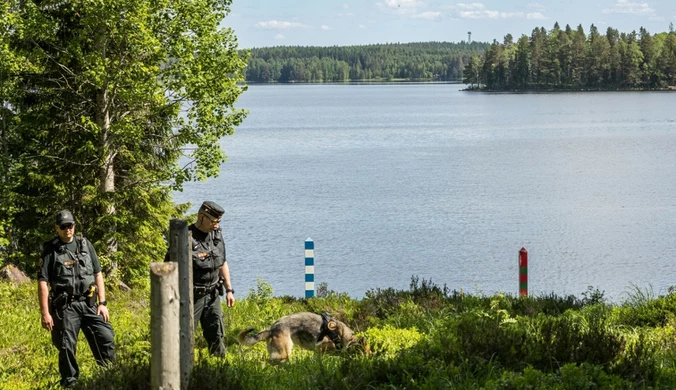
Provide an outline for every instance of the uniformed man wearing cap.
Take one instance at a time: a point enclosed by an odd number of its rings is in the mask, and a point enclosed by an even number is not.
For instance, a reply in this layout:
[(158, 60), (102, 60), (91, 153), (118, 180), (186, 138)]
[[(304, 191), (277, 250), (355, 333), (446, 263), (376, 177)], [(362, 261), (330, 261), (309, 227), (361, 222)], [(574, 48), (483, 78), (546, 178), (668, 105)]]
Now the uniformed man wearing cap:
[(75, 221), (70, 211), (63, 210), (56, 214), (56, 231), (58, 236), (43, 245), (42, 261), (38, 276), (39, 286), (38, 293), (42, 319), (42, 327), (51, 331), (52, 342), (59, 352), (58, 364), (61, 377), (61, 386), (70, 387), (78, 381), (79, 369), (76, 359), (76, 345), (80, 329), (82, 328), (97, 363), (103, 366), (115, 360), (114, 334), (106, 304), (104, 282), (98, 257), (91, 243), (83, 237), (74, 235)]
[(235, 303), (234, 292), (232, 287), (223, 239), (219, 224), (224, 213), (224, 209), (213, 201), (205, 201), (201, 206), (198, 212), (197, 221), (188, 227), (192, 234), (192, 243), (194, 302), (194, 320), (200, 322), (204, 336), (208, 344), (210, 353), (216, 356), (225, 356), (225, 347), (222, 339), (224, 335), (223, 315), (220, 296), (225, 295), (227, 307), (233, 307)]

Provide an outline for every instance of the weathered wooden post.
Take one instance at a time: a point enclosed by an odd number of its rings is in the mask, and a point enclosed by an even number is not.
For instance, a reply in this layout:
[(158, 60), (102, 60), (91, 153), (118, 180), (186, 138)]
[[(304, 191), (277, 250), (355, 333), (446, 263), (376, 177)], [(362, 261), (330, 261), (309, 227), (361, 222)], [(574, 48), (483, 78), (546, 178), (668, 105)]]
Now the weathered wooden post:
[(305, 298), (313, 298), (315, 293), (314, 278), (314, 243), (312, 239), (308, 238), (305, 242)]
[(151, 263), (150, 267), (151, 275), (151, 359), (150, 363), (151, 371), (151, 390), (180, 390), (181, 386), (179, 354), (180, 356), (179, 327), (179, 293), (178, 268), (176, 263)]
[(522, 247), (519, 253), (519, 293), (520, 297), (528, 297), (528, 253), (526, 249)]
[(194, 358), (194, 349), (193, 288), (192, 273), (191, 248), (190, 244), (191, 240), (191, 235), (188, 229), (188, 224), (185, 220), (171, 219), (170, 225), (169, 260), (178, 263), (178, 270), (180, 301), (180, 364), (181, 388), (186, 389), (189, 387), (190, 375)]

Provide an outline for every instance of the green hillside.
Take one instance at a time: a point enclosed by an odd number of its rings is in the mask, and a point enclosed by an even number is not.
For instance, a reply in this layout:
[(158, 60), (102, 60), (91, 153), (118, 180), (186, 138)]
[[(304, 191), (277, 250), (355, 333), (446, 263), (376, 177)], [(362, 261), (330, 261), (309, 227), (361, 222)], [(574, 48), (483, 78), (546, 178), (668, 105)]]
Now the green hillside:
[(311, 47), (289, 46), (255, 48), (250, 50), (251, 55), (246, 72), (246, 81), (251, 82), (333, 82), (379, 80), (420, 80), (461, 81), (464, 67), (473, 55), (482, 54), (488, 44), (476, 42), (468, 43), (430, 42), (421, 43), (400, 43), (353, 46)]

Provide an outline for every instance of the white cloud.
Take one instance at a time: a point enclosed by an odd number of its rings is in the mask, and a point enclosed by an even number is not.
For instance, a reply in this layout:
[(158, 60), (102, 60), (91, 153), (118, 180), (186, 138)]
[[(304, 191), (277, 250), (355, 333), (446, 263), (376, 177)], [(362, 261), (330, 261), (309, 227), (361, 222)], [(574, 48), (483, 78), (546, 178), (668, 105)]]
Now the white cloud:
[(422, 1), (416, 0), (385, 0), (385, 1), (376, 3), (377, 7), (382, 11), (398, 14), (415, 14), (418, 7), (423, 5)]
[(285, 39), (285, 36), (281, 34), (277, 33), (279, 34), (276, 34), (274, 38), (277, 40), (281, 40)]
[(543, 15), (543, 14), (539, 12), (535, 12), (533, 13), (527, 13), (526, 15), (526, 19), (531, 20), (544, 20), (549, 19)]
[[(454, 16), (464, 19), (489, 19), (493, 20), (506, 19), (537, 19), (541, 20), (548, 19), (540, 12), (525, 13), (523, 12), (510, 12), (487, 9), (485, 5), (481, 3), (473, 3), (469, 4), (463, 3), (456, 3), (458, 4), (446, 7), (452, 10)], [(532, 3), (528, 6), (537, 6), (540, 4)]]
[(311, 28), (311, 26), (305, 25), (301, 23), (295, 22), (280, 21), (274, 20), (269, 21), (263, 21), (259, 22), (254, 26), (257, 28), (267, 30), (279, 30), (283, 29), (304, 28)]
[(545, 10), (545, 6), (541, 4), (537, 3), (530, 3), (529, 2), (528, 7), (534, 9), (538, 11), (543, 11)]
[(359, 27), (361, 29), (366, 29), (366, 26), (364, 24), (360, 24)]
[(332, 30), (332, 28), (326, 25), (322, 25), (321, 28), (321, 29), (325, 31)]
[(349, 9), (349, 5), (345, 3), (341, 6), (345, 9)]
[(337, 14), (338, 17), (349, 17), (354, 16), (354, 14), (350, 12), (344, 13), (343, 14), (342, 12)]
[(439, 12), (433, 12), (429, 11), (427, 12), (420, 13), (412, 16), (413, 19), (420, 19), (427, 20), (438, 21), (442, 19), (442, 14)]
[(611, 14), (615, 13), (620, 14), (627, 14), (639, 16), (647, 16), (652, 17), (657, 16), (654, 9), (650, 7), (648, 3), (642, 2), (631, 2), (628, 0), (617, 0), (616, 4), (610, 7), (603, 10), (603, 14)]
[(482, 10), (486, 8), (482, 3), (474, 3), (468, 4), (462, 3), (458, 3), (455, 5), (447, 6), (447, 8), (458, 10), (464, 10), (468, 11), (475, 10)]

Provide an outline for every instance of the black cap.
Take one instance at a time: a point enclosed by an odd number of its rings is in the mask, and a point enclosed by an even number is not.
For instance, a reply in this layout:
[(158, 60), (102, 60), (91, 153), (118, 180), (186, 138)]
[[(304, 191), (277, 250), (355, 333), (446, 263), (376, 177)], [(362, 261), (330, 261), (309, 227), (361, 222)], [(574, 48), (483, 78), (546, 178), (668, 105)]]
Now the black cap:
[(199, 210), (200, 213), (206, 213), (215, 218), (221, 218), (221, 217), (224, 213), (224, 209), (213, 201), (204, 201), (202, 205)]
[(67, 210), (61, 210), (63, 211), (59, 211), (56, 215), (56, 225), (60, 225), (69, 223), (73, 223), (75, 222), (73, 216), (71, 212)]

